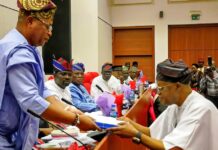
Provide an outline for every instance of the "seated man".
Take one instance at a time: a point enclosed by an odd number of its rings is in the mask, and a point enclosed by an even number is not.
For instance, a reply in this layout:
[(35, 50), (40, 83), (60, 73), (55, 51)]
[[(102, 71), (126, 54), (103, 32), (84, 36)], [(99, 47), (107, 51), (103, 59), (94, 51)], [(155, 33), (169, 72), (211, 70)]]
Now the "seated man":
[(73, 105), (71, 100), (71, 96), (69, 88), (69, 84), (71, 83), (72, 79), (72, 65), (62, 58), (57, 59), (59, 60), (53, 60), (54, 76), (54, 80), (50, 80), (45, 82), (45, 85), (51, 93), (52, 94), (59, 100), (62, 100), (63, 103), (69, 111), (75, 112), (79, 114), (82, 114), (82, 112), (74, 107), (70, 106)]
[(49, 89), (51, 93), (57, 97), (57, 99), (64, 101), (67, 103), (71, 103), (71, 97), (68, 84), (69, 85), (72, 81), (72, 71), (71, 64), (67, 62), (67, 61), (62, 58), (57, 59), (59, 60), (53, 60), (54, 76), (54, 80), (50, 80), (45, 82), (45, 86)]
[[(53, 64), (54, 80), (50, 80), (45, 82), (45, 85), (51, 93), (52, 94), (59, 100), (62, 100), (63, 104), (68, 111), (75, 112), (79, 114), (83, 114), (82, 112), (74, 107), (70, 106), (72, 105), (70, 92), (69, 89), (69, 84), (71, 83), (72, 79), (72, 65), (62, 58), (57, 59), (59, 60), (53, 60)], [(39, 129), (40, 127), (39, 137), (44, 136), (45, 136), (44, 131), (48, 131), (48, 130), (52, 131), (54, 129), (46, 129), (44, 128), (49, 128), (49, 126), (45, 121), (41, 120), (40, 119)], [(60, 126), (60, 123), (59, 124)]]
[(102, 75), (98, 76), (99, 77), (94, 78), (91, 86), (91, 95), (97, 100), (100, 95), (104, 92), (108, 92), (111, 93), (116, 92), (120, 92), (121, 88), (121, 85), (119, 80), (112, 75), (112, 64), (108, 63), (105, 63), (102, 67)]
[(129, 85), (129, 81), (132, 81), (131, 77), (129, 75), (129, 71), (127, 66), (122, 66), (122, 69), (123, 81), (124, 79), (123, 83), (127, 85)]
[(132, 66), (129, 71), (129, 75), (131, 80), (133, 80), (137, 81), (137, 76), (138, 68), (134, 66)]
[(79, 109), (84, 112), (92, 112), (97, 110), (97, 106), (94, 100), (89, 94), (88, 92), (83, 85), (84, 75), (85, 70), (84, 66), (85, 65), (81, 63), (77, 63), (73, 65), (72, 70), (73, 70), (72, 77), (72, 84), (70, 84), (70, 90), (73, 104)]
[[(153, 123), (150, 127), (144, 127), (127, 118), (123, 118), (128, 122), (125, 122), (118, 127), (109, 129), (113, 133), (128, 137), (132, 137), (135, 142), (144, 144), (146, 146), (151, 149), (155, 149), (162, 150), (166, 149), (169, 150), (216, 150), (218, 146), (217, 137), (218, 139), (218, 125), (218, 112), (215, 106), (211, 102), (195, 91), (192, 90), (189, 84), (191, 77), (191, 73), (187, 66), (181, 61), (175, 62), (170, 61), (172, 60), (166, 60), (157, 66), (157, 77), (156, 77), (158, 85), (160, 101), (163, 103), (170, 105)], [(148, 100), (151, 95), (151, 88), (143, 96), (140, 100)]]
[[(69, 87), (70, 82), (71, 84), (72, 78), (72, 65), (62, 58), (57, 59), (59, 60), (53, 60), (53, 64), (52, 62), (54, 75), (54, 80), (49, 80), (45, 82), (45, 85), (51, 93), (53, 95), (59, 100), (61, 100), (63, 101), (63, 105), (65, 105), (66, 110), (73, 112), (75, 112), (79, 114), (83, 114), (82, 112), (74, 107), (70, 106), (74, 104), (72, 104), (70, 92)], [(47, 125), (44, 121), (40, 120), (40, 124), (39, 127), (41, 128), (45, 128)]]
[(137, 61), (133, 61), (132, 63), (132, 67), (136, 67), (137, 69), (137, 78), (140, 79), (144, 76), (143, 71), (140, 69), (139, 68), (138, 62)]

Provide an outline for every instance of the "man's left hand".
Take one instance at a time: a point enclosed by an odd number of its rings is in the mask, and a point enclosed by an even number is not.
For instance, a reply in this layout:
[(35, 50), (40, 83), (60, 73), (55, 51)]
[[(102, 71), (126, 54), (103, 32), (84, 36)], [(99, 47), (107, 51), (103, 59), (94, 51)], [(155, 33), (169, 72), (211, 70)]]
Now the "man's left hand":
[(132, 137), (137, 136), (135, 135), (139, 132), (138, 131), (131, 123), (127, 122), (124, 122), (120, 123), (118, 127), (110, 128), (106, 130), (109, 131), (113, 133), (114, 134), (116, 134), (122, 137)]

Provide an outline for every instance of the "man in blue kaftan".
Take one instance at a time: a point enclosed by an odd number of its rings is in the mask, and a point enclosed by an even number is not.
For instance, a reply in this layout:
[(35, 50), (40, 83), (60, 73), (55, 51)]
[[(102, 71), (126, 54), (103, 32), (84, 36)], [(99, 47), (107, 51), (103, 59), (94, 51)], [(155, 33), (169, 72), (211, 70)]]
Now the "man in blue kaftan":
[(70, 84), (70, 89), (72, 101), (73, 105), (79, 109), (84, 112), (92, 112), (97, 110), (97, 105), (92, 97), (90, 96), (88, 92), (83, 85), (84, 73), (85, 70), (84, 65), (83, 63), (74, 63), (72, 69), (73, 73), (72, 74), (72, 84)]
[(0, 150), (28, 150), (32, 148), (37, 138), (38, 133), (39, 119), (29, 114), (28, 110), (32, 111), (48, 120), (66, 123), (67, 124), (78, 125), (78, 127), (84, 130), (95, 129), (97, 128), (91, 119), (83, 115), (79, 115), (64, 109), (64, 106), (44, 87), (44, 71), (42, 59), (36, 47), (38, 46), (42, 46), (48, 41), (52, 34), (52, 27), (53, 19), (56, 9), (56, 5), (50, 0), (18, 0), (19, 14), (18, 20), (16, 28), (8, 32), (0, 41), (0, 81), (1, 85), (0, 92)]

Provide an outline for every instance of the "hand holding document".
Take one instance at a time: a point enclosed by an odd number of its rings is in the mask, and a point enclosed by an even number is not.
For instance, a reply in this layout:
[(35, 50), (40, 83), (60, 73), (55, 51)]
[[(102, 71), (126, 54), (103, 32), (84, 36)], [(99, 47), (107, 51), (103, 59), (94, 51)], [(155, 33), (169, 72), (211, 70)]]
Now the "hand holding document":
[(118, 126), (118, 124), (124, 122), (120, 120), (115, 119), (117, 118), (103, 116), (97, 115), (93, 113), (87, 113), (87, 115), (88, 115), (94, 119), (96, 124), (102, 129), (105, 129)]

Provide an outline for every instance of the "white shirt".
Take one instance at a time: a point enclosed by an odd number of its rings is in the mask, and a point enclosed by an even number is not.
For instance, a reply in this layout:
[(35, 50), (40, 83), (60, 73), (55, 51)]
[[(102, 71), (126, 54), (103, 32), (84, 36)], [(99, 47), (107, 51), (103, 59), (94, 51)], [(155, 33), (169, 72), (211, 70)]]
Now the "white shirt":
[(218, 111), (214, 105), (210, 101), (206, 99), (201, 95), (194, 91), (187, 97), (185, 101), (181, 107), (174, 105), (169, 106), (157, 119), (150, 127), (151, 137), (158, 139), (163, 140), (164, 146), (166, 150), (170, 149), (177, 146), (185, 150), (217, 150), (218, 146), (218, 141), (217, 143), (218, 135)]
[(123, 82), (127, 85), (129, 85), (129, 82), (132, 81), (133, 81), (129, 75), (128, 78)]
[(115, 92), (113, 91), (118, 92), (120, 92), (121, 88), (121, 86), (120, 82), (117, 78), (112, 75), (110, 79), (107, 81), (106, 81), (102, 78), (102, 76), (103, 75), (99, 76), (93, 79), (91, 87), (91, 96), (93, 96), (96, 101), (98, 97), (102, 94), (101, 90), (100, 90), (95, 86), (97, 85), (104, 91), (111, 93)]
[(54, 80), (50, 80), (45, 82), (45, 86), (49, 89), (52, 94), (54, 95), (60, 100), (63, 98), (68, 101), (72, 103), (71, 96), (69, 88), (69, 86), (68, 86), (64, 89), (63, 89), (56, 84)]

